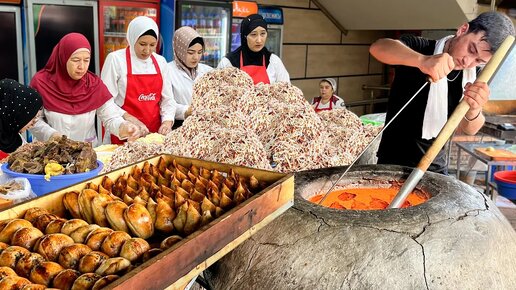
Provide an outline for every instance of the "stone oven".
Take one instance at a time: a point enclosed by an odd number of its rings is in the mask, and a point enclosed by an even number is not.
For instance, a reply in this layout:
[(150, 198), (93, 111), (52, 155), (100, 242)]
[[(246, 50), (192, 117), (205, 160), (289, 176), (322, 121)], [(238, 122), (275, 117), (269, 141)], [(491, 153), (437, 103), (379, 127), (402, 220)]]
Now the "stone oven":
[[(516, 289), (516, 233), (506, 219), (489, 199), (471, 187), (451, 177), (427, 172), (417, 187), (430, 194), (431, 198), (423, 204), (407, 208), (382, 210), (342, 210), (323, 207), (308, 201), (310, 197), (330, 187), (330, 180), (336, 180), (345, 167), (300, 172), (295, 175), (295, 202), (294, 206), (210, 268), (205, 275), (213, 289)], [(354, 167), (339, 184), (339, 188), (401, 181), (409, 175), (411, 169), (395, 166), (367, 165)]]

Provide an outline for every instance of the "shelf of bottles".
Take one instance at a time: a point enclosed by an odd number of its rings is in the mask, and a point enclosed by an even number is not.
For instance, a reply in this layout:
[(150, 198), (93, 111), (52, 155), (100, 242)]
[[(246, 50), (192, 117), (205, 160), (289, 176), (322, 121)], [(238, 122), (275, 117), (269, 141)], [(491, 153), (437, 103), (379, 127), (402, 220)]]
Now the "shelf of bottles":
[(111, 52), (128, 47), (127, 46), (126, 33), (129, 23), (137, 16), (147, 16), (156, 20), (157, 14), (157, 9), (153, 8), (132, 7), (110, 6), (105, 6), (103, 13), (104, 17), (103, 30), (103, 47), (104, 59)]
[(229, 11), (223, 7), (205, 6), (199, 6), (187, 4), (183, 4), (181, 8), (181, 17), (180, 22), (181, 26), (190, 26), (197, 30), (204, 40), (205, 48), (201, 62), (215, 68), (226, 53), (227, 45), (227, 31), (226, 27), (229, 20)]

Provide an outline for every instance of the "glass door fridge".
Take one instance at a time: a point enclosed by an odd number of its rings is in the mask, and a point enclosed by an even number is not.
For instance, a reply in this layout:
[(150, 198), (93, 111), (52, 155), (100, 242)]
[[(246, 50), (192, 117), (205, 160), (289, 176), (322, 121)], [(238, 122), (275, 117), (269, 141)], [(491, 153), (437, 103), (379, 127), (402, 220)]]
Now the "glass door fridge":
[(205, 49), (202, 61), (203, 63), (213, 67), (217, 66), (223, 56), (229, 52), (230, 46), (231, 25), (232, 5), (230, 1), (198, 1), (178, 0), (176, 7), (175, 27), (178, 28), (182, 26), (190, 26), (197, 30), (204, 40), (205, 44)]
[[(159, 0), (137, 1), (139, 0), (127, 1), (109, 1), (99, 0), (99, 26), (100, 48), (100, 65), (102, 66), (106, 57), (110, 52), (127, 47), (126, 34), (128, 25), (136, 16), (147, 16), (155, 20), (159, 27)], [(161, 40), (159, 45), (163, 45)], [(159, 48), (157, 52), (159, 53)]]
[(16, 80), (21, 83), (24, 83), (23, 60), (22, 35), (21, 10), (19, 6), (5, 5), (0, 5), (0, 31), (2, 31), (0, 34), (0, 79), (8, 78)]
[(268, 25), (268, 29), (266, 45), (267, 49), (281, 58), (282, 54), (282, 48), (283, 26), (283, 12), (280, 7), (270, 6), (258, 6), (258, 12), (264, 19)]
[(25, 3), (28, 33), (29, 55), (29, 77), (31, 78), (36, 72), (44, 67), (49, 58), (54, 47), (60, 40), (65, 35), (72, 32), (78, 32), (83, 34), (89, 41), (92, 48), (92, 59), (89, 69), (93, 72), (100, 74), (98, 53), (99, 51), (97, 1), (46, 0), (26, 0)]

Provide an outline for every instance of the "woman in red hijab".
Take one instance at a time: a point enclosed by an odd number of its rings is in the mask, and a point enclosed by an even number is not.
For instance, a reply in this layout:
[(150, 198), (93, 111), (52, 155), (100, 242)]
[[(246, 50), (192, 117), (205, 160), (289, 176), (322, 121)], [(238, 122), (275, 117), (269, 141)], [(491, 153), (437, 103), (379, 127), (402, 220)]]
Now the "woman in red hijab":
[(91, 47), (88, 41), (81, 33), (71, 33), (64, 36), (55, 47), (45, 67), (36, 73), (29, 85), (37, 90), (43, 99), (43, 118), (39, 120), (31, 130), (32, 134), (39, 140), (44, 141), (56, 135), (65, 135), (71, 139), (79, 141), (91, 142), (95, 146), (99, 145), (95, 125), (95, 115), (97, 114), (105, 126), (114, 134), (122, 138), (128, 138), (132, 140), (140, 137), (140, 132), (137, 126), (125, 120), (121, 117), (125, 112), (115, 105), (110, 93), (100, 78), (88, 70), (91, 57)]

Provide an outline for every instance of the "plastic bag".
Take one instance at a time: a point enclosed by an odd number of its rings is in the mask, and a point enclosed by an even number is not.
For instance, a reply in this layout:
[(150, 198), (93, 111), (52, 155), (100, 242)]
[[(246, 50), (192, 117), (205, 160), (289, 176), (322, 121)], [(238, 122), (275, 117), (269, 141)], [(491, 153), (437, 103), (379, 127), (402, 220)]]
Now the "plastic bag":
[(31, 186), (30, 182), (25, 178), (9, 178), (2, 174), (0, 177), (0, 185), (12, 181), (21, 184), (22, 188), (22, 189), (18, 190), (8, 191), (8, 192), (4, 194), (0, 194), (0, 197), (11, 200), (16, 200), (16, 201), (30, 197), (31, 193), (32, 193)]

